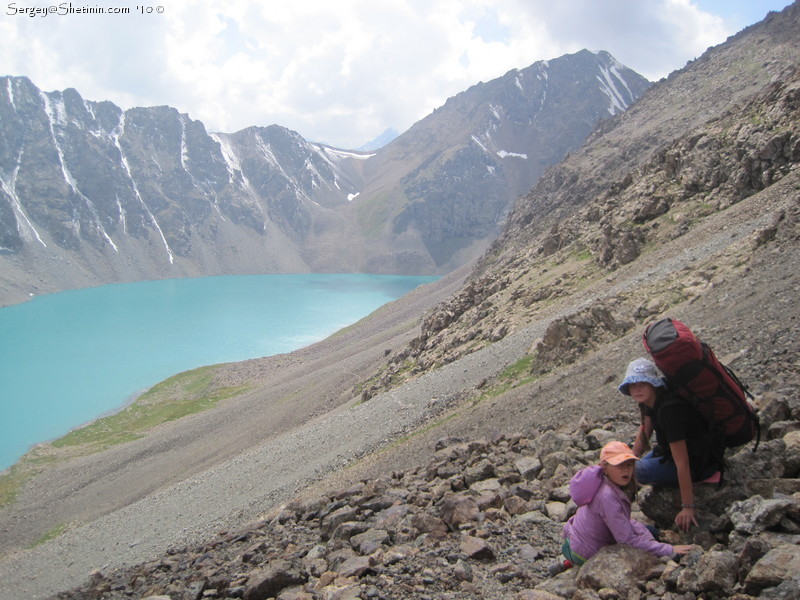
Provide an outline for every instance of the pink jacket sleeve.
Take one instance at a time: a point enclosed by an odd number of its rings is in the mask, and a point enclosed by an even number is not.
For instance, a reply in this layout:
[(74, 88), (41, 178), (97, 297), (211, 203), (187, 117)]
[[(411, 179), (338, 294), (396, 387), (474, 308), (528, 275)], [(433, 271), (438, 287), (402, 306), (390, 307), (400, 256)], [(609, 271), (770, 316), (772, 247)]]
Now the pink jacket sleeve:
[(668, 556), (674, 553), (672, 545), (656, 541), (645, 525), (630, 517), (630, 506), (626, 504), (619, 494), (608, 494), (607, 502), (602, 502), (604, 517), (607, 525), (617, 543), (629, 545), (648, 552), (657, 556)]

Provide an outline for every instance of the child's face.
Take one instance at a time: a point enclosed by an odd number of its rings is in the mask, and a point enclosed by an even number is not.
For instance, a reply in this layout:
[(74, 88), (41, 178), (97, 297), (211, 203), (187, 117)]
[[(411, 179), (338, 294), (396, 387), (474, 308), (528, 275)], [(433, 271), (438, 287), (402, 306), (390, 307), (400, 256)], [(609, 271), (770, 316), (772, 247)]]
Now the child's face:
[(656, 397), (654, 386), (646, 382), (637, 382), (629, 384), (629, 392), (636, 402), (648, 405), (652, 407), (654, 405)]
[(635, 460), (632, 459), (616, 465), (605, 465), (604, 471), (611, 482), (621, 487), (624, 487), (633, 480)]

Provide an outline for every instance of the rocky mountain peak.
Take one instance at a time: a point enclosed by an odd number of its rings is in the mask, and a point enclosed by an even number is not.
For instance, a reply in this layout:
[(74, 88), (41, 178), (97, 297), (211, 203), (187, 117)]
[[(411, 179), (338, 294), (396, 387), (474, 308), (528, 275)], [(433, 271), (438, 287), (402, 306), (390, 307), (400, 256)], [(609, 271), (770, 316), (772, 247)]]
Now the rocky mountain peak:
[[(605, 54), (581, 52), (512, 73), (458, 95), (418, 125), (375, 152), (346, 151), (312, 143), (282, 126), (250, 127), (234, 133), (208, 133), (203, 124), (168, 106), (138, 107), (123, 111), (109, 102), (85, 101), (75, 89), (42, 93), (29, 79), (5, 77), (0, 83), (0, 242), (5, 304), (33, 294), (114, 281), (194, 275), (319, 271), (395, 273), (444, 273), (474, 258), (498, 232), (498, 226), (514, 198), (528, 189), (545, 168), (581, 143), (597, 121), (628, 107), (649, 83)], [(65, 261), (75, 269), (59, 268)]]

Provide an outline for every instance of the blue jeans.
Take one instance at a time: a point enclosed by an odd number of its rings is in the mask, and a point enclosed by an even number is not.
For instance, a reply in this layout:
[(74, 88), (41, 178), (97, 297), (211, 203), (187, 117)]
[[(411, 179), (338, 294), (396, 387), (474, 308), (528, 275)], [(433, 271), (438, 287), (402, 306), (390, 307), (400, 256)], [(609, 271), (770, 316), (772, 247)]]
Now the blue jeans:
[[(640, 484), (649, 485), (656, 485), (678, 487), (677, 467), (671, 457), (665, 460), (663, 456), (653, 456), (652, 450), (635, 463), (635, 475), (636, 479)], [(699, 474), (699, 477), (693, 477), (693, 481), (701, 481), (713, 475), (717, 470), (714, 465), (710, 465)]]

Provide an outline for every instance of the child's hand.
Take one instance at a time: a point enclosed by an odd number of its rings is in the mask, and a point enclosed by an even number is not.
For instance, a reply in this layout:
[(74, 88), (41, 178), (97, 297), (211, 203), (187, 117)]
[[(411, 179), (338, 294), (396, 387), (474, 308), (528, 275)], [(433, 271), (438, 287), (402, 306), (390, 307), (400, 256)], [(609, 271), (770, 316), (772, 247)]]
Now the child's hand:
[(696, 545), (673, 545), (673, 552), (676, 554), (686, 554), (690, 552), (695, 549), (700, 547)]
[(675, 522), (682, 531), (688, 532), (692, 524), (698, 527), (698, 523), (696, 519), (694, 509), (690, 507), (684, 507), (675, 518)]

